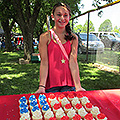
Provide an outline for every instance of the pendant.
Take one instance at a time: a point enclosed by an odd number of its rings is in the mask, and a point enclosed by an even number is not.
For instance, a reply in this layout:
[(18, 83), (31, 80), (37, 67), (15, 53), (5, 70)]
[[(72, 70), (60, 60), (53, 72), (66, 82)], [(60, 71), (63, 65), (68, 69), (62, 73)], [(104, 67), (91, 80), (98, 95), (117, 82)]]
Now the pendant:
[(63, 58), (61, 61), (64, 65), (65, 61)]

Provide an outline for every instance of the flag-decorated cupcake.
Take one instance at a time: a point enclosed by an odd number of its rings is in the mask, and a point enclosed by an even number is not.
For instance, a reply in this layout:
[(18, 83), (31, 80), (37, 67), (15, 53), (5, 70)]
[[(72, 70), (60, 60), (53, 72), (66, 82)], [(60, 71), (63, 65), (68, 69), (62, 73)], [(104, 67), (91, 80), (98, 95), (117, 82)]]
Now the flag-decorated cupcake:
[(70, 94), (69, 92), (67, 96), (68, 100), (72, 101), (75, 96), (74, 95), (71, 91)]
[(80, 104), (82, 103), (77, 103), (74, 108), (75, 108), (75, 109), (77, 113), (79, 109), (83, 108), (84, 107)]
[(68, 111), (70, 111), (72, 108), (73, 110), (73, 108), (70, 103), (69, 103), (65, 105), (64, 110), (67, 115)]
[(53, 111), (55, 114), (57, 110), (61, 108), (61, 104), (59, 103), (55, 103), (53, 107)]
[(73, 109), (72, 109), (68, 111), (67, 115), (69, 118), (69, 120), (73, 120), (71, 119), (76, 115), (76, 111)]
[(98, 120), (107, 120), (107, 116), (106, 118), (105, 114), (101, 113), (99, 113), (96, 118)]
[(91, 111), (93, 106), (92, 103), (88, 102), (90, 103), (86, 103), (85, 106), (86, 111), (90, 112)]
[(90, 113), (89, 113), (85, 115), (84, 120), (96, 120), (92, 117), (94, 116)]

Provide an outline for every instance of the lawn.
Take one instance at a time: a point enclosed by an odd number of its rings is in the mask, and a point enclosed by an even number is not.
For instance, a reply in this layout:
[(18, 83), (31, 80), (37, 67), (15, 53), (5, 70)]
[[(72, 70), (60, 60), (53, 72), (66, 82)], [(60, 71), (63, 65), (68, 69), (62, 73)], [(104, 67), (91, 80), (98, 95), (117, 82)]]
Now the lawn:
[[(26, 65), (19, 64), (18, 60), (23, 57), (23, 51), (18, 51), (16, 52), (8, 52), (10, 53), (4, 52), (0, 52), (0, 95), (7, 95), (18, 94), (29, 93), (33, 93), (38, 89), (39, 81), (39, 69), (40, 63), (36, 63), (24, 64)], [(109, 72), (102, 71), (94, 67), (93, 67), (92, 63), (86, 63), (79, 59), (80, 57), (79, 55), (78, 58), (78, 64), (80, 69), (80, 73), (81, 83), (83, 87), (87, 90), (94, 90), (107, 89), (111, 89), (120, 88), (120, 75), (117, 75), (113, 73)]]

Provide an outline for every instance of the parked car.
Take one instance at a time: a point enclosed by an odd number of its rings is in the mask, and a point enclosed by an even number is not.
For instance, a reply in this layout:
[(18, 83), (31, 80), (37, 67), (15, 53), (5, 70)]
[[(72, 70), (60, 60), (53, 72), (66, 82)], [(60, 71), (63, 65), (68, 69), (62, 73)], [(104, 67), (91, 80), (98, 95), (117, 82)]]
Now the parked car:
[[(101, 41), (101, 40), (96, 37), (97, 36), (93, 34), (89, 34), (88, 49), (88, 53), (96, 53), (96, 51), (103, 52), (104, 52), (104, 45)], [(79, 33), (78, 36), (79, 43), (78, 46), (78, 53), (85, 53), (87, 49), (87, 33)]]
[(101, 38), (102, 43), (103, 42), (105, 47), (107, 48), (111, 48), (111, 51), (112, 49), (114, 45), (114, 44), (118, 42), (118, 40), (116, 40), (116, 38), (111, 35), (102, 35)]

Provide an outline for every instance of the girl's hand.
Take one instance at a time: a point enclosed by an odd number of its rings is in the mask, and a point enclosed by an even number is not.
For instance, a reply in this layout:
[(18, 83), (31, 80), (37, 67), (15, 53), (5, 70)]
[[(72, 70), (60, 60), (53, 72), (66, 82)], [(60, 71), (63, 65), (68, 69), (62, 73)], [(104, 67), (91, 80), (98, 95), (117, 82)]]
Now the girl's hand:
[(39, 87), (39, 89), (34, 93), (45, 93), (45, 88), (41, 87)]
[(76, 89), (76, 93), (78, 91), (87, 91), (85, 89), (81, 87), (81, 88)]

